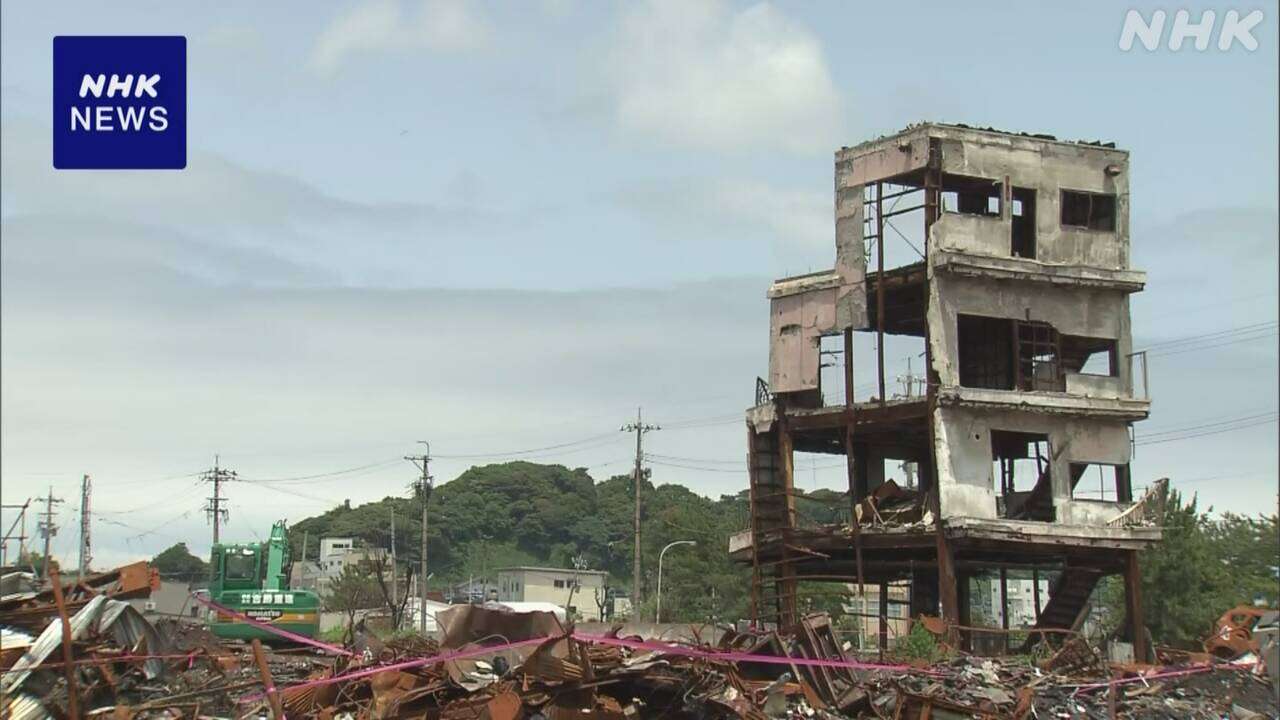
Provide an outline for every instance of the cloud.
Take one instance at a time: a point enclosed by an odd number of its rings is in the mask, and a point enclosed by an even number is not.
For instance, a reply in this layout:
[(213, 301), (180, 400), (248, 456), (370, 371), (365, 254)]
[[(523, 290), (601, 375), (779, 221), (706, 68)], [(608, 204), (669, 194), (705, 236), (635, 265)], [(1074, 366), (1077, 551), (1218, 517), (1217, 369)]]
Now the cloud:
[(678, 235), (701, 238), (731, 236), (740, 244), (745, 237), (761, 237), (774, 252), (774, 268), (780, 275), (802, 267), (830, 267), (834, 260), (833, 201), (830, 193), (806, 188), (786, 187), (750, 179), (690, 178), (665, 179), (630, 183), (615, 192), (614, 199), (618, 205), (649, 220), (682, 229)]
[(742, 151), (762, 148), (801, 152), (823, 152), (839, 146), (841, 103), (827, 66), (822, 46), (814, 34), (766, 1), (737, 11), (719, 0), (650, 0), (629, 11), (622, 20), (609, 65), (617, 122), (624, 130), (652, 136), (672, 145)]
[[(91, 173), (58, 172), (49, 165), (49, 132), (21, 119), (5, 116), (0, 132), (3, 209), (6, 219), (40, 218), (66, 232), (78, 223), (82, 228), (80, 252), (102, 254), (113, 240), (131, 248), (154, 239), (153, 246), (141, 251), (153, 265), (163, 264), (169, 271), (216, 282), (293, 286), (312, 277), (324, 278), (327, 284), (398, 286), (421, 284), (420, 268), (411, 267), (406, 259), (430, 255), (437, 270), (466, 262), (465, 243), (477, 237), (496, 238), (537, 223), (529, 214), (484, 207), (471, 198), (461, 198), (462, 203), (362, 203), (329, 195), (294, 177), (249, 168), (209, 153), (193, 152), (187, 169), (179, 173), (133, 172)], [(19, 234), (4, 241), (40, 243), (39, 237)], [(156, 236), (172, 236), (173, 243), (162, 243)], [(478, 187), (479, 179), (472, 177), (469, 187)]]
[(356, 5), (338, 16), (321, 32), (312, 51), (311, 62), (313, 68), (323, 74), (333, 74), (352, 55), (375, 52), (425, 49), (441, 52), (458, 52), (471, 50), (483, 46), (491, 35), (489, 25), (468, 0), (421, 0), (411, 5), (401, 0), (371, 0)]

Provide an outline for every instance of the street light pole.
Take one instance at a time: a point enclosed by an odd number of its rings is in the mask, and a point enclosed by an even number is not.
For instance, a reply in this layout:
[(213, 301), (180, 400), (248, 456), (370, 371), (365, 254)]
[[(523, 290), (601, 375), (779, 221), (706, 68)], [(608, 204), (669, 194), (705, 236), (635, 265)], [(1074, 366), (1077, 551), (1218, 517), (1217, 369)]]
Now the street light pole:
[(668, 544), (660, 551), (658, 567), (657, 590), (657, 594), (655, 618), (655, 623), (661, 623), (662, 580), (663, 557), (670, 548), (680, 545), (697, 545), (696, 541), (691, 540), (673, 541)]

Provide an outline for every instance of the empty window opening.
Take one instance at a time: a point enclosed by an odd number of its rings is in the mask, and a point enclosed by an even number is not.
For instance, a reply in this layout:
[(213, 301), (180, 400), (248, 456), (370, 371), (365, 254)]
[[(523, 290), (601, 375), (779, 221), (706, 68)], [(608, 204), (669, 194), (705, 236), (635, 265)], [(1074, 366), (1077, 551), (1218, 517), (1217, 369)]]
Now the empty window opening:
[(1062, 190), (1061, 196), (1061, 225), (1066, 226), (1079, 227), (1094, 230), (1111, 232), (1115, 231), (1116, 205), (1115, 195)]
[(1117, 349), (1117, 342), (1112, 339), (1062, 335), (1061, 340), (1062, 365), (1065, 372), (1072, 373), (1101, 376), (1118, 377), (1119, 373)]
[(1044, 434), (997, 430), (991, 430), (994, 490), (997, 496), (997, 511), (999, 516), (1011, 519), (1050, 521), (1054, 519), (1051, 484), (1048, 436)]
[(1060, 360), (1060, 334), (1048, 323), (1036, 321), (1014, 321), (1017, 335), (1017, 389), (1028, 391), (1065, 391), (1065, 377), (1062, 371)]
[(1003, 184), (998, 181), (982, 178), (951, 175), (943, 175), (942, 199), (943, 211), (948, 212), (993, 217), (998, 217), (1002, 214), (1001, 203), (1001, 191)]
[(1113, 502), (1132, 502), (1132, 492), (1129, 466), (1099, 463), (1072, 463), (1070, 467), (1071, 471), (1071, 495), (1072, 499), (1095, 500)]
[(844, 379), (846, 359), (844, 353), (843, 336), (839, 335), (819, 336), (819, 368), (818, 389), (822, 396), (822, 406), (846, 403)]
[(1026, 188), (1013, 187), (1011, 205), (1012, 241), (1011, 254), (1015, 257), (1034, 259), (1036, 255), (1036, 231), (1035, 190)]
[(1061, 335), (1046, 322), (1014, 320), (960, 314), (957, 319), (958, 361), (960, 386), (976, 388), (1031, 391), (1065, 391), (1065, 378), (1061, 358)]
[(968, 315), (959, 315), (957, 321), (959, 353), (959, 384), (965, 387), (1008, 390), (1014, 389), (1014, 370), (1011, 349), (1013, 345), (1013, 322), (1005, 319)]

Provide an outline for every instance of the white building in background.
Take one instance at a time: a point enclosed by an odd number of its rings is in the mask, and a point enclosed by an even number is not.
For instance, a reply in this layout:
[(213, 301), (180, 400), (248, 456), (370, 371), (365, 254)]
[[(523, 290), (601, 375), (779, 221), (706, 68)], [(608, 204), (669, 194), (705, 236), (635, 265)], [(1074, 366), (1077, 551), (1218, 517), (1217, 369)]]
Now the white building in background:
[(569, 615), (587, 621), (601, 621), (600, 605), (598, 601), (603, 602), (608, 574), (604, 571), (522, 566), (497, 569), (496, 576), (499, 602), (530, 603), (550, 603), (565, 609)]
[[(1036, 594), (1034, 588), (1035, 582), (1029, 578), (1008, 578), (1006, 582), (1009, 619), (1008, 628), (1023, 628), (1035, 626), (1038, 611), (1035, 604)], [(990, 583), (990, 617), (999, 622), (1001, 615), (1001, 607), (1000, 584), (998, 579), (992, 579)], [(1039, 580), (1039, 598), (1042, 611), (1049, 598), (1049, 580), (1042, 576)]]
[(322, 596), (328, 592), (329, 584), (340, 575), (344, 568), (370, 558), (379, 556), (387, 551), (382, 548), (356, 547), (354, 537), (322, 537), (320, 541), (319, 557), (315, 559), (298, 560), (294, 562), (290, 577), (290, 583), (293, 588), (313, 590)]

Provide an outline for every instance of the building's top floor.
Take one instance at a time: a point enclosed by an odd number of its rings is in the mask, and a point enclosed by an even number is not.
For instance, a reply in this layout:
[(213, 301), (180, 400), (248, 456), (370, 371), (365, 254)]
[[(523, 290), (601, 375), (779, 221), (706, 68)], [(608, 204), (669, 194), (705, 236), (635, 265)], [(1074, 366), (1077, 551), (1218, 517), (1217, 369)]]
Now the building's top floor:
[(323, 537), (320, 541), (320, 553), (321, 557), (342, 554), (350, 550), (354, 547), (354, 538), (350, 537)]
[(1041, 133), (1013, 132), (991, 128), (980, 128), (958, 123), (946, 123), (927, 121), (909, 125), (903, 130), (859, 143), (853, 146), (844, 146), (835, 152), (837, 161), (863, 154), (868, 150), (887, 144), (899, 145), (905, 137), (908, 142), (917, 137), (960, 138), (960, 139), (986, 136), (1027, 143), (1045, 144), (1050, 143), (1064, 146), (1088, 148), (1128, 156), (1128, 151), (1116, 148), (1115, 142), (1094, 140), (1090, 141), (1082, 140), (1072, 141), (1060, 140), (1052, 135)]
[[(907, 218), (895, 219), (905, 208), (918, 204), (940, 222), (923, 241), (941, 251), (991, 257), (1033, 260), (1045, 265), (1084, 267), (1121, 272), (1129, 268), (1129, 154), (1110, 143), (1063, 142), (1046, 135), (1019, 134), (926, 122), (897, 133), (835, 152), (835, 186), (837, 197), (837, 246), (840, 251), (840, 216), (860, 221), (847, 232), (872, 231), (880, 197), (885, 199), (884, 215), (898, 226)], [(914, 190), (923, 193), (923, 200), (911, 194)]]

